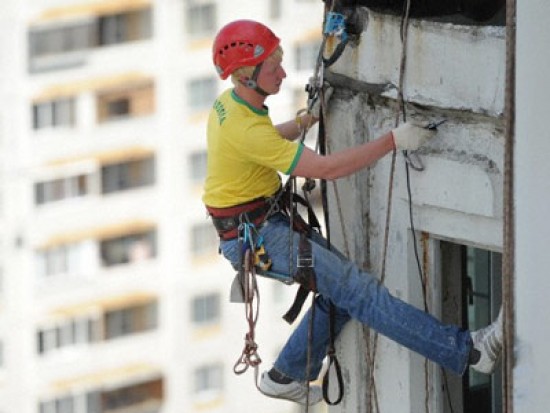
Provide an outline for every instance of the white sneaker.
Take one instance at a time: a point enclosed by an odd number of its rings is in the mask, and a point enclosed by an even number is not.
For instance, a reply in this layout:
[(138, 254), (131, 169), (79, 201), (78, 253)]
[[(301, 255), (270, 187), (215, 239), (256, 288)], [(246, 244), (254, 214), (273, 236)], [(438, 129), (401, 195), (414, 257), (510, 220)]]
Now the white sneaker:
[(499, 360), (502, 349), (503, 341), (503, 328), (502, 307), (497, 318), (491, 325), (471, 333), (474, 347), (479, 351), (481, 355), (479, 361), (471, 366), (475, 370), (482, 373), (490, 374), (494, 371), (497, 361)]
[[(307, 391), (308, 384), (295, 381), (293, 381), (287, 384), (281, 384), (276, 382), (271, 379), (266, 371), (262, 373), (262, 374), (259, 386), (260, 391), (265, 395), (269, 397), (293, 401), (305, 405), (307, 397)], [(315, 405), (323, 399), (322, 390), (320, 386), (311, 385), (309, 389), (309, 405)]]

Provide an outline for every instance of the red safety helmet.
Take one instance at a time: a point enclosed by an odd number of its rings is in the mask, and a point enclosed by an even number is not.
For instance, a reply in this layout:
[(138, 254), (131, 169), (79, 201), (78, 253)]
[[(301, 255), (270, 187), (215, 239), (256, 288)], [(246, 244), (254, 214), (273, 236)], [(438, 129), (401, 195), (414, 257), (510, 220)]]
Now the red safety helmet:
[(280, 44), (280, 39), (266, 26), (253, 20), (237, 20), (226, 25), (218, 32), (213, 45), (213, 61), (217, 71), (221, 78), (225, 79), (238, 68), (246, 66), (255, 66), (264, 61)]

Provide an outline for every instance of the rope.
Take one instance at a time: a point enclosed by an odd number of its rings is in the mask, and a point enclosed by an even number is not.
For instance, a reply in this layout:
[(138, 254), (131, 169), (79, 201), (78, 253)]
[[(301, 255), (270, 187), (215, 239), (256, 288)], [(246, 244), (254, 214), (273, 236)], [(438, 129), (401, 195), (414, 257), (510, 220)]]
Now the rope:
[(516, 0), (507, 0), (506, 9), (506, 74), (505, 97), (505, 151), (504, 156), (503, 215), (503, 287), (504, 329), (503, 386), (503, 406), (505, 412), (510, 413), (514, 412), (513, 397), (514, 324), (513, 312), (515, 304), (514, 299), (515, 237), (514, 225), (515, 221), (514, 202), (514, 146), (515, 114), (515, 65), (516, 57), (515, 53), (516, 47)]
[[(403, 14), (401, 29), (402, 50), (401, 51), (400, 70), (398, 88), (398, 97), (397, 101), (398, 105), (395, 122), (395, 126), (399, 126), (401, 114), (402, 114), (405, 121), (406, 119), (403, 91), (404, 85), (404, 78), (406, 63), (409, 19), (411, 0), (407, 0)], [(392, 154), (391, 165), (388, 187), (387, 208), (385, 227), (380, 280), (381, 284), (385, 283), (387, 254), (389, 242), (389, 233), (391, 217), (396, 158), (396, 151), (394, 150)], [(378, 333), (374, 331), (373, 344), (371, 351), (367, 350), (367, 358), (370, 368), (369, 394), (371, 394), (375, 397), (370, 399), (372, 411), (380, 412), (376, 387), (376, 383), (374, 374), (378, 341)], [(372, 404), (374, 400), (374, 407)]]
[(259, 391), (258, 376), (258, 368), (262, 361), (258, 353), (258, 346), (255, 340), (255, 329), (259, 314), (259, 308), (260, 300), (255, 268), (254, 261), (254, 256), (252, 248), (248, 248), (245, 253), (244, 260), (244, 286), (245, 316), (248, 326), (248, 331), (244, 337), (245, 344), (241, 355), (236, 362), (233, 369), (235, 374), (239, 375), (245, 373), (251, 366), (255, 371), (255, 384)]
[[(324, 118), (326, 112), (323, 85), (324, 81), (323, 78), (325, 68), (333, 64), (341, 55), (345, 47), (347, 42), (343, 41), (340, 43), (337, 49), (329, 59), (325, 59), (323, 54), (329, 34), (325, 32), (323, 38), (319, 51), (315, 67), (313, 79), (313, 84), (308, 85), (309, 101), (307, 112), (311, 112), (315, 99), (319, 99), (320, 109), (320, 123), (318, 137), (315, 149), (323, 155), (326, 154), (327, 146), (324, 128)], [(335, 337), (334, 328), (334, 323), (335, 311), (334, 306), (331, 302), (330, 307), (330, 341), (327, 353), (329, 360), (329, 366), (323, 381), (323, 396), (327, 404), (332, 405), (336, 405), (340, 403), (343, 397), (344, 391), (343, 392), (344, 385), (340, 367), (334, 346)], [(306, 376), (309, 380), (311, 368), (311, 352), (313, 333), (313, 325), (315, 305), (315, 295), (313, 295), (311, 309), (308, 331), (308, 342), (306, 372)], [(330, 229), (327, 197), (326, 190), (326, 180), (321, 180), (321, 191), (325, 221), (325, 225), (327, 236), (327, 244), (329, 250), (331, 248), (330, 237)], [(339, 393), (335, 401), (331, 401), (328, 396), (329, 374), (332, 366), (334, 367), (338, 379)], [(334, 10), (334, 2), (331, 2), (330, 8), (325, 4), (325, 20), (322, 25), (325, 26), (327, 15)], [(309, 413), (309, 397), (310, 389), (308, 385), (306, 397), (305, 413)], [(306, 133), (309, 128), (310, 124), (302, 130), (302, 135), (301, 140), (304, 141)], [(314, 186), (314, 182), (311, 180), (304, 185), (311, 190)], [(341, 210), (339, 197), (337, 198), (340, 214)], [(303, 194), (307, 197), (305, 189)], [(336, 194), (338, 194), (336, 186), (335, 187)]]

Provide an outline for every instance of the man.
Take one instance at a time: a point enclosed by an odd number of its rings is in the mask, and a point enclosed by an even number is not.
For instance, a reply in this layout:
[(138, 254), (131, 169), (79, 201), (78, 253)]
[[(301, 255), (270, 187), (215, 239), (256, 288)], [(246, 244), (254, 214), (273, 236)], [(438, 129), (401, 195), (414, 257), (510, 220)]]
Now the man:
[[(316, 123), (319, 112), (319, 103), (312, 111), (286, 123), (274, 126), (269, 117), (265, 101), (268, 96), (278, 93), (286, 74), (282, 66), (282, 51), (279, 38), (263, 24), (248, 20), (239, 20), (228, 24), (219, 31), (213, 46), (213, 61), (220, 77), (226, 80), (230, 75), (235, 88), (223, 92), (214, 104), (208, 123), (208, 168), (203, 200), (219, 233), (221, 252), (237, 269), (242, 253), (238, 238), (238, 226), (244, 216), (256, 224), (272, 264), (271, 271), (289, 276), (289, 261), (296, 262), (297, 250), (290, 257), (289, 243), (292, 236), (294, 247), (298, 245), (300, 233), (290, 231), (287, 217), (280, 213), (268, 213), (270, 203), (280, 188), (279, 172), (296, 176), (331, 180), (347, 176), (367, 167), (394, 150), (416, 150), (436, 132), (407, 122), (377, 139), (349, 149), (323, 156), (294, 141), (305, 127)], [(271, 370), (262, 374), (259, 389), (268, 396), (306, 403), (308, 381), (315, 379), (320, 371), (329, 340), (328, 317), (330, 302), (336, 307), (335, 329), (337, 334), (352, 317), (395, 341), (458, 374), (463, 374), (469, 365), (480, 372), (491, 373), (500, 354), (502, 343), (502, 318), (500, 314), (496, 322), (482, 330), (472, 333), (451, 325), (444, 325), (428, 314), (394, 297), (370, 274), (363, 271), (336, 251), (328, 250), (320, 237), (311, 237), (317, 293), (310, 364), (310, 377), (305, 377), (308, 340), (308, 316), (304, 317), (285, 345)], [(309, 394), (310, 405), (323, 399), (319, 386), (311, 386)]]

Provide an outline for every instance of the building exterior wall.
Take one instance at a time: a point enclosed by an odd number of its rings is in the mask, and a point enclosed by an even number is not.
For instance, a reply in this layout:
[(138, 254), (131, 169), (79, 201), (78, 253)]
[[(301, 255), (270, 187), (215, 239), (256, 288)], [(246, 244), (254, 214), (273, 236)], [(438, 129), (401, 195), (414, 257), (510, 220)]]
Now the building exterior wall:
[(514, 192), (516, 218), (515, 225), (515, 327), (515, 366), (513, 376), (514, 411), (545, 411), (549, 396), (541, 383), (548, 370), (549, 357), (548, 348), (549, 330), (539, 320), (538, 314), (547, 314), (548, 301), (546, 296), (549, 280), (547, 276), (550, 258), (544, 247), (550, 231), (549, 223), (545, 218), (546, 206), (548, 202), (550, 167), (544, 156), (548, 151), (549, 142), (545, 118), (548, 110), (547, 97), (549, 85), (544, 72), (535, 68), (547, 66), (549, 55), (544, 52), (550, 36), (544, 17), (550, 10), (550, 5), (541, 1), (517, 2), (516, 93), (516, 124), (514, 168), (515, 173)]
[[(428, 122), (446, 119), (446, 123), (439, 127), (437, 137), (418, 152), (425, 171), (410, 170), (413, 215), (422, 268), (428, 280), (427, 300), (429, 311), (441, 319), (446, 310), (442, 306), (442, 283), (448, 275), (441, 273), (439, 241), (449, 241), (499, 252), (502, 246), (503, 118), (505, 67), (505, 44), (504, 27), (456, 24), (425, 19), (411, 19), (409, 28), (403, 89), (407, 119)], [(357, 42), (351, 44), (326, 76), (337, 87), (328, 116), (328, 135), (333, 151), (375, 138), (395, 126), (397, 111), (397, 90), (402, 45), (400, 37), (400, 17), (362, 9), (363, 30)], [(367, 342), (362, 326), (356, 325), (347, 329), (341, 340), (339, 351), (345, 371), (347, 396), (342, 404), (329, 410), (336, 412), (364, 412), (375, 395), (381, 412), (444, 411), (445, 396), (440, 390), (442, 377), (440, 371), (417, 355), (383, 338), (379, 339), (375, 368), (376, 391), (369, 387), (370, 363), (366, 360)], [(380, 277), (390, 185), (391, 157), (386, 157), (368, 171), (337, 182), (346, 217), (344, 225), (351, 256), (361, 265)], [(385, 283), (393, 294), (423, 309), (424, 303), (414, 253), (403, 154), (398, 153), (396, 159), (385, 275)], [(334, 218), (334, 232), (341, 234), (339, 219)], [(340, 236), (339, 246), (344, 245), (344, 237)]]

